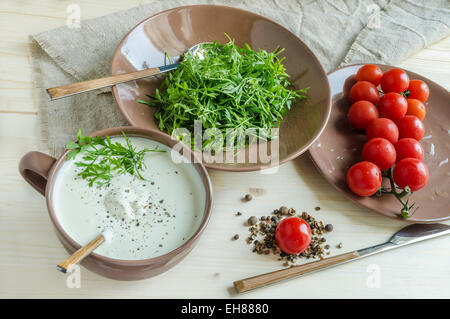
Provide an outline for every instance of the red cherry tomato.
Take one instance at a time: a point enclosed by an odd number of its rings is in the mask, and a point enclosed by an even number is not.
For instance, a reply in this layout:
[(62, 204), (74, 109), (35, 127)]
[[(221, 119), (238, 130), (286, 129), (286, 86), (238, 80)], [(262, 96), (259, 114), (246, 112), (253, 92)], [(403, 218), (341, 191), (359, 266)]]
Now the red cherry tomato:
[(383, 138), (378, 138), (370, 139), (364, 146), (362, 152), (362, 158), (366, 161), (373, 163), (378, 166), (382, 170), (386, 170), (393, 166), (396, 160), (396, 151), (393, 145), (387, 140)]
[(400, 94), (391, 92), (384, 95), (380, 98), (378, 105), (379, 112), (381, 117), (385, 117), (395, 121), (406, 114), (408, 108), (408, 104), (405, 98)]
[(307, 222), (300, 218), (296, 217), (289, 217), (282, 220), (277, 226), (275, 234), (276, 243), (282, 251), (288, 254), (298, 254), (304, 251), (310, 245), (312, 236), (312, 232)]
[(369, 82), (365, 81), (359, 81), (361, 82), (356, 82), (350, 90), (349, 95), (349, 99), (351, 103), (352, 103), (363, 100), (368, 101), (376, 105), (379, 99), (379, 93), (375, 85)]
[(408, 97), (408, 98), (415, 99), (422, 101), (424, 103), (428, 99), (429, 95), (429, 89), (428, 85), (424, 82), (420, 80), (410, 80), (408, 90), (410, 93)]
[(414, 115), (418, 117), (422, 122), (425, 117), (426, 113), (426, 109), (424, 105), (420, 100), (408, 98), (407, 100), (408, 106), (407, 112), (406, 115)]
[(424, 152), (423, 148), (420, 143), (416, 140), (412, 138), (404, 138), (402, 139), (401, 139), (394, 145), (396, 150), (397, 157), (396, 161), (398, 162), (399, 161), (406, 158), (415, 158), (421, 161), (423, 160)]
[(364, 161), (354, 164), (347, 173), (347, 183), (350, 189), (356, 194), (360, 196), (370, 196), (376, 193), (381, 186), (382, 181), (382, 177), (381, 172), (378, 166), (373, 163)]
[(386, 139), (393, 144), (397, 142), (399, 134), (398, 129), (395, 123), (391, 120), (387, 118), (378, 118), (371, 122), (368, 126), (366, 130), (366, 135), (368, 140), (379, 137)]
[(357, 130), (365, 130), (371, 122), (379, 117), (379, 113), (376, 106), (370, 102), (366, 101), (358, 101), (353, 104), (349, 110), (347, 116), (351, 126)]
[(377, 66), (373, 64), (366, 64), (359, 69), (356, 75), (356, 81), (366, 81), (370, 82), (376, 86), (378, 86), (380, 83), (383, 74), (380, 68)]
[(380, 84), (382, 89), (384, 93), (394, 92), (397, 93), (401, 93), (408, 89), (409, 85), (409, 78), (406, 72), (400, 69), (394, 68), (385, 72), (382, 77)]
[(413, 138), (419, 141), (423, 138), (424, 134), (424, 125), (416, 116), (412, 115), (407, 115), (398, 119), (396, 122), (399, 132), (399, 139), (406, 138)]
[(393, 171), (393, 175), (394, 181), (400, 188), (404, 188), (408, 185), (411, 191), (416, 191), (424, 187), (428, 181), (429, 175), (428, 169), (424, 163), (415, 158), (405, 158), (398, 162), (395, 167)]

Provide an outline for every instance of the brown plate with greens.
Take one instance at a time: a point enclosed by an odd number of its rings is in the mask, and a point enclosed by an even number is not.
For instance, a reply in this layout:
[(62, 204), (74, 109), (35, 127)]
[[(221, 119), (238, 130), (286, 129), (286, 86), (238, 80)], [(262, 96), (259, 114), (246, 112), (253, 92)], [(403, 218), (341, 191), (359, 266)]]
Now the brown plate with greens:
[[(253, 50), (264, 49), (268, 55), (273, 52), (278, 55), (272, 61), (281, 60), (291, 84), (288, 89), (303, 94), (299, 91), (308, 87), (307, 98), (299, 98), (291, 101), (290, 109), (285, 114), (281, 113), (273, 119), (273, 126), (280, 125), (279, 136), (276, 144), (270, 141), (252, 145), (238, 151), (245, 150), (245, 157), (233, 156), (226, 162), (220, 162), (221, 157), (203, 157), (205, 167), (230, 171), (251, 171), (271, 167), (292, 159), (305, 152), (320, 134), (326, 125), (329, 116), (331, 104), (330, 90), (326, 74), (317, 58), (301, 40), (284, 27), (266, 18), (245, 10), (223, 6), (207, 5), (197, 5), (175, 8), (159, 13), (143, 21), (130, 31), (118, 46), (112, 61), (111, 74), (117, 74), (170, 64), (169, 56), (174, 59), (183, 55), (187, 49), (199, 43), (218, 41), (218, 44), (226, 44), (232, 39), (237, 46), (245, 49), (245, 43)], [(113, 86), (113, 93), (119, 108), (125, 118), (131, 125), (147, 128), (157, 128), (169, 134), (171, 123), (161, 126), (161, 119), (158, 115), (158, 104), (155, 108), (136, 101), (143, 100), (152, 103), (156, 99), (149, 99), (148, 95), (154, 95), (160, 87), (165, 77), (145, 79)], [(255, 117), (248, 109), (236, 107), (212, 115), (206, 112), (202, 114), (205, 125), (212, 117), (229, 113), (232, 118), (238, 111), (249, 111), (242, 121), (251, 120)], [(266, 146), (269, 151), (261, 156), (257, 148), (262, 145)], [(278, 103), (266, 99), (269, 110), (273, 115), (272, 107)], [(162, 98), (168, 106), (175, 105), (174, 100)], [(180, 114), (178, 109), (174, 109), (175, 114)], [(250, 158), (249, 154), (257, 154)], [(279, 48), (285, 51), (278, 52)], [(169, 116), (165, 114), (164, 119)]]

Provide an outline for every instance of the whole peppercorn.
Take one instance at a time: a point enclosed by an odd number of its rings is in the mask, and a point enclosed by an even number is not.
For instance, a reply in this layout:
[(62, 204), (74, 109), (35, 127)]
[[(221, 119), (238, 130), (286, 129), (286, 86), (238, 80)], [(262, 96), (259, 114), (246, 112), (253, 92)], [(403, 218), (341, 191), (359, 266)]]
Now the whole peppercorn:
[(286, 206), (282, 206), (282, 208), (281, 206), (279, 210), (281, 214), (282, 215), (287, 215), (288, 213), (288, 208)]
[(251, 201), (253, 198), (254, 197), (250, 194), (246, 194), (244, 198), (245, 198), (246, 201)]
[(329, 232), (333, 231), (333, 225), (332, 224), (328, 224), (325, 226), (325, 230), (328, 232)]
[(248, 220), (248, 224), (251, 225), (255, 225), (258, 221), (258, 220), (255, 216), (251, 216)]

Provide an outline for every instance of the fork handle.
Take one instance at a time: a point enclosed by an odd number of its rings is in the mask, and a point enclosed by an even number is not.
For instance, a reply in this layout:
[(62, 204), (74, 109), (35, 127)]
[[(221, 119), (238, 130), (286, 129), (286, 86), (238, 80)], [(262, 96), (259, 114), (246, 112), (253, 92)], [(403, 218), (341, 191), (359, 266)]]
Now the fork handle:
[(124, 73), (96, 79), (50, 88), (46, 89), (52, 101), (53, 100), (101, 88), (107, 87), (118, 84), (151, 76), (167, 72), (175, 69), (180, 65), (177, 63), (170, 65), (146, 69), (129, 73)]

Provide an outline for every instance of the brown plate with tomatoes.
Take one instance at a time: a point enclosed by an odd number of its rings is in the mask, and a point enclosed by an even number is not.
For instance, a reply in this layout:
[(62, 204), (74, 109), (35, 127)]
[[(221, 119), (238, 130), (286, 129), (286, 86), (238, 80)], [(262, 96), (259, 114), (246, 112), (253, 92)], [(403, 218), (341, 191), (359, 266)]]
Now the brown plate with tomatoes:
[[(447, 90), (436, 83), (418, 74), (403, 69), (407, 74), (410, 80), (419, 80), (425, 82), (429, 89), (429, 95), (424, 104), (427, 114), (419, 114), (423, 111), (415, 105), (411, 106), (419, 116), (425, 116), (422, 120), (424, 131), (420, 141), (423, 151), (423, 157), (422, 161), (428, 169), (428, 173), (426, 185), (402, 199), (405, 203), (409, 198), (408, 206), (414, 205), (407, 219), (401, 216), (402, 204), (393, 194), (387, 194), (367, 196), (359, 196), (350, 189), (347, 182), (347, 173), (352, 166), (359, 162), (364, 161), (362, 154), (363, 147), (369, 140), (364, 129), (357, 130), (351, 126), (348, 116), (349, 110), (356, 101), (350, 102), (350, 91), (355, 84), (357, 71), (365, 64), (345, 66), (328, 74), (328, 78), (332, 93), (332, 109), (329, 121), (324, 131), (319, 138), (309, 149), (310, 156), (318, 169), (328, 182), (346, 196), (367, 208), (384, 216), (416, 223), (432, 223), (450, 219), (450, 165), (449, 161), (450, 153), (450, 94)], [(375, 116), (382, 118), (389, 117), (389, 100), (385, 105), (380, 107), (375, 103), (380, 114)], [(377, 64), (378, 68), (384, 73), (396, 67)], [(382, 186), (387, 190), (390, 186), (390, 181), (388, 177), (383, 177)], [(410, 173), (402, 176), (413, 180), (422, 178)], [(404, 120), (398, 122), (394, 120), (398, 126), (406, 125)], [(373, 114), (373, 110), (366, 106), (362, 108)], [(382, 91), (380, 84), (376, 90)], [(389, 140), (389, 132), (381, 132), (387, 134)], [(360, 122), (363, 127), (368, 125)], [(389, 161), (387, 157), (382, 160)], [(382, 174), (388, 174), (388, 170)], [(399, 183), (403, 182), (398, 178)], [(411, 172), (406, 169), (406, 173)]]

